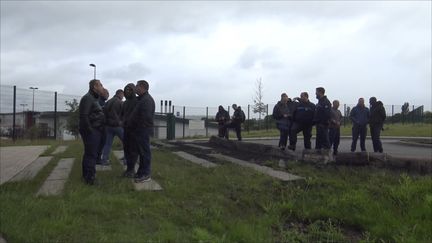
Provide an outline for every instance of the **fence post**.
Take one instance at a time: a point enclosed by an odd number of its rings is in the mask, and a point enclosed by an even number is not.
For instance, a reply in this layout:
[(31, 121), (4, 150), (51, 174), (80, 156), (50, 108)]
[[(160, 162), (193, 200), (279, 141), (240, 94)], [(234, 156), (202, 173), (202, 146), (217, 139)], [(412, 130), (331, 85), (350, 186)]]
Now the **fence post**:
[(346, 125), (346, 114), (347, 116), (346, 112), (347, 114), (346, 109), (346, 104), (344, 104), (344, 111), (343, 124), (344, 128)]
[(161, 100), (160, 105), (161, 103), (161, 108), (159, 109), (161, 109), (160, 113), (163, 113), (163, 100)]
[(248, 129), (247, 130), (249, 134), (250, 130), (250, 104), (248, 104), (248, 124), (247, 122), (248, 126)]
[(57, 92), (55, 92), (54, 97), (54, 138), (56, 141), (57, 137)]
[(268, 114), (268, 103), (266, 106), (266, 117), (264, 118), (265, 120), (266, 126), (266, 130), (267, 132), (269, 128), (268, 125), (268, 118), (267, 120)]
[(13, 89), (13, 120), (12, 137), (12, 138), (15, 143), (16, 137), (16, 87), (14, 84)]
[(183, 106), (183, 138), (185, 138), (185, 106)]
[(392, 105), (392, 119), (391, 120), (393, 125), (394, 121), (394, 105)]
[(208, 107), (206, 107), (206, 119), (205, 123), (206, 129), (206, 137), (208, 137)]
[(413, 104), (412, 109), (411, 115), (412, 113), (411, 117), (413, 118), (411, 119), (413, 124), (415, 123), (415, 114), (414, 110), (415, 112), (415, 107)]

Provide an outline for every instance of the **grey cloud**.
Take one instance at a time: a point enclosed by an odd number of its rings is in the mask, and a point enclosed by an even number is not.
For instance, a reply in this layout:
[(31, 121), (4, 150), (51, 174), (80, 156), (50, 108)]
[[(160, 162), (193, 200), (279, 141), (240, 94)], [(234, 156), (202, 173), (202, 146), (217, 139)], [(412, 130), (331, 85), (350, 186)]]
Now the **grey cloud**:
[(138, 63), (132, 63), (128, 65), (119, 67), (115, 69), (109, 70), (103, 73), (103, 76), (108, 79), (115, 79), (123, 81), (134, 82), (137, 80), (142, 79), (151, 73), (151, 70), (147, 67), (141, 63), (136, 62)]
[(259, 47), (253, 46), (254, 47), (249, 47), (241, 54), (239, 58), (236, 66), (244, 69), (248, 69), (253, 68), (256, 64), (260, 64), (264, 68), (276, 69), (284, 66), (282, 61), (280, 61), (281, 57), (277, 53), (276, 49), (265, 48), (265, 49)]

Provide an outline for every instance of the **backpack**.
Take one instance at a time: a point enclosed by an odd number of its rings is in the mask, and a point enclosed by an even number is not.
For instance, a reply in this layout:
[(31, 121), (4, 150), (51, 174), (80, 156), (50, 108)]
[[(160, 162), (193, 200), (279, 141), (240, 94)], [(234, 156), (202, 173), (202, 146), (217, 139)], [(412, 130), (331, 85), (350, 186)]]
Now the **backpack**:
[(244, 114), (243, 110), (241, 110), (241, 123), (245, 122), (246, 117), (245, 116), (245, 112)]

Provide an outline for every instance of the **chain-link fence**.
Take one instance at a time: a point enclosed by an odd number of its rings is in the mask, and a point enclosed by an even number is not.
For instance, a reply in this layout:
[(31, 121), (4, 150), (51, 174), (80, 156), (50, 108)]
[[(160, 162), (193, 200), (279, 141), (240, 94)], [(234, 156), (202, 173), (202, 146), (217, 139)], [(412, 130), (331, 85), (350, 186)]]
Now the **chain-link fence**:
[[(67, 139), (73, 138), (67, 127), (71, 107), (65, 103), (72, 103), (75, 99), (78, 103), (82, 96), (61, 94), (55, 92), (36, 89), (25, 89), (2, 85), (1, 90), (0, 122), (1, 136), (17, 138), (28, 137)], [(180, 106), (172, 104), (171, 101), (155, 100), (157, 113), (155, 117), (155, 137), (164, 138), (168, 137), (167, 128), (167, 114), (174, 114), (174, 138), (199, 137), (206, 137), (218, 134), (218, 127), (215, 117), (219, 107), (202, 107)], [(384, 105), (387, 115), (386, 123), (415, 123), (432, 122), (429, 111), (425, 113), (422, 105)], [(262, 106), (261, 113), (256, 113), (252, 104), (238, 104), (245, 113), (246, 119), (242, 129), (249, 131), (275, 128), (275, 123), (272, 117), (272, 112), (275, 104), (266, 104)], [(349, 113), (355, 104), (341, 104), (340, 109), (343, 116), (343, 125), (350, 125)], [(222, 104), (232, 117), (234, 111), (230, 105)]]

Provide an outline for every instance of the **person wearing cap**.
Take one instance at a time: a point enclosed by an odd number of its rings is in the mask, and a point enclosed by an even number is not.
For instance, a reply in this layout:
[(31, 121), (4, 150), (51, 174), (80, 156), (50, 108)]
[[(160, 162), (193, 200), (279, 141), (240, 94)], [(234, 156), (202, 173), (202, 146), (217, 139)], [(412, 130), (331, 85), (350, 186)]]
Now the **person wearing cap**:
[(95, 169), (96, 162), (98, 158), (99, 146), (102, 140), (102, 136), (104, 129), (104, 114), (98, 100), (100, 95), (104, 92), (102, 83), (98, 79), (94, 79), (89, 82), (89, 90), (81, 99), (79, 105), (79, 130), (84, 146), (84, 152), (82, 160), (82, 176), (85, 183), (92, 186), (95, 182), (96, 167)]
[(316, 144), (315, 149), (326, 149), (326, 150), (330, 149), (329, 135), (329, 131), (328, 127), (331, 116), (331, 103), (325, 95), (325, 89), (322, 87), (318, 87), (316, 90), (316, 97), (318, 100), (315, 111), (314, 118), (314, 122), (316, 126)]
[(383, 153), (383, 149), (382, 144), (380, 139), (380, 135), (383, 128), (384, 122), (386, 118), (386, 112), (382, 102), (381, 101), (377, 101), (376, 97), (372, 97), (369, 99), (370, 107), (370, 115), (369, 120), (370, 132), (373, 145), (374, 152), (376, 152)]
[(349, 116), (353, 126), (352, 127), (352, 137), (351, 152), (355, 152), (356, 151), (357, 141), (360, 136), (360, 144), (361, 150), (362, 152), (366, 151), (365, 141), (367, 133), (367, 126), (369, 119), (369, 109), (365, 106), (364, 102), (364, 98), (359, 98), (358, 100), (358, 104), (352, 109)]
[(287, 94), (282, 92), (280, 101), (274, 106), (272, 115), (276, 122), (276, 126), (280, 133), (279, 143), (278, 145), (281, 150), (285, 150), (287, 143), (290, 128), (291, 124), (293, 110), (292, 112), (291, 108), (288, 103), (289, 103), (289, 98)]
[(294, 107), (293, 116), (293, 123), (291, 127), (289, 136), (290, 142), (288, 149), (295, 151), (296, 147), (297, 139), (297, 134), (302, 131), (304, 139), (304, 149), (311, 149), (311, 139), (312, 135), (313, 121), (315, 110), (315, 104), (309, 101), (309, 97), (307, 92), (302, 92), (299, 99), (297, 96), (294, 100), (298, 101)]

